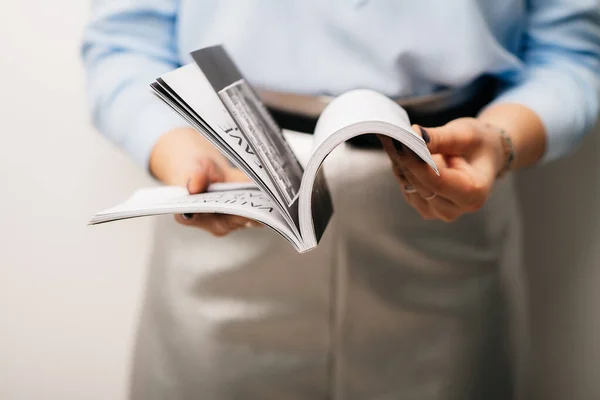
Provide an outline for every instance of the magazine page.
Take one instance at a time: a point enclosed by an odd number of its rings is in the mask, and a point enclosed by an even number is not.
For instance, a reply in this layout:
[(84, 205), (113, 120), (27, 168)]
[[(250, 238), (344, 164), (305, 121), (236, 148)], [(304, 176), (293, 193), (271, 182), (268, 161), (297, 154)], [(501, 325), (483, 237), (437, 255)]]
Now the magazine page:
[(200, 194), (190, 195), (185, 188), (169, 186), (146, 188), (137, 190), (131, 197), (121, 204), (98, 213), (90, 221), (91, 225), (124, 219), (138, 217), (168, 214), (201, 213), (217, 213), (237, 215), (258, 221), (272, 228), (293, 244), (296, 249), (300, 249), (300, 242), (270, 198), (253, 184), (224, 183), (210, 185), (208, 191)]
[(230, 114), (249, 142), (274, 184), (280, 199), (290, 210), (290, 214), (295, 214), (295, 205), (299, 192), (303, 173), (303, 169), (286, 141), (280, 128), (272, 118), (254, 90), (243, 77), (222, 46), (215, 46), (193, 52), (192, 56), (226, 107)]
[(300, 233), (307, 248), (315, 247), (318, 242), (322, 227), (318, 223), (316, 216), (326, 209), (326, 205), (329, 201), (324, 195), (320, 195), (321, 167), (325, 158), (335, 147), (356, 136), (364, 134), (380, 134), (388, 136), (399, 141), (415, 152), (421, 158), (438, 174), (437, 168), (422, 137), (413, 131), (406, 111), (388, 97), (374, 91), (361, 89), (348, 92), (342, 95), (329, 104), (320, 117), (315, 132), (315, 138), (313, 152), (306, 166), (300, 192), (299, 206), (300, 224)]
[(189, 64), (162, 76), (158, 82), (167, 90), (172, 90), (172, 97), (178, 96), (181, 100), (183, 108), (189, 107), (188, 112), (198, 119), (203, 120), (216, 135), (218, 139), (239, 157), (242, 161), (269, 190), (268, 192), (277, 193), (275, 186), (267, 173), (261, 161), (252, 149), (244, 135), (243, 135), (203, 73), (196, 64)]
[(323, 112), (316, 126), (314, 148), (315, 152), (321, 146), (324, 141), (343, 129), (349, 129), (357, 124), (374, 123), (382, 125), (387, 124), (393, 126), (395, 131), (401, 134), (404, 143), (420, 157), (427, 161), (430, 157), (426, 144), (420, 135), (413, 131), (409, 118), (405, 110), (395, 102), (384, 95), (375, 91), (366, 89), (358, 89), (343, 94), (330, 103)]

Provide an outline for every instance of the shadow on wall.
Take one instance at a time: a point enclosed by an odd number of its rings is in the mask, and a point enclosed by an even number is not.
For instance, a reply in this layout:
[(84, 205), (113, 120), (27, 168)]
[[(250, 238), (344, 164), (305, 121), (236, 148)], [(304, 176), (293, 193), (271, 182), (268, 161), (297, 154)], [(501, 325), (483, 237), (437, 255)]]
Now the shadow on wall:
[(533, 367), (532, 399), (540, 400), (569, 399), (600, 399), (600, 383), (596, 382), (600, 368), (600, 347), (598, 343), (600, 323), (600, 297), (595, 293), (600, 292), (600, 164), (600, 126), (584, 140), (583, 145), (572, 155), (550, 165), (521, 173), (518, 180), (519, 192), (525, 226), (525, 257), (530, 295), (530, 306)]

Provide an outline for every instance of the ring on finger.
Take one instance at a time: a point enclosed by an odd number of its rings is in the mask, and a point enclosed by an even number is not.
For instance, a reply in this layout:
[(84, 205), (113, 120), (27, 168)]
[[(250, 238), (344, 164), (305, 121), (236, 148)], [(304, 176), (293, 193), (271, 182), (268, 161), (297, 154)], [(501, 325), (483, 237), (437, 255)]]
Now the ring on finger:
[(437, 194), (435, 193), (431, 193), (430, 195), (422, 197), (427, 201), (430, 201), (437, 197)]
[(404, 187), (404, 191), (407, 193), (415, 193), (417, 190), (411, 185), (405, 185)]

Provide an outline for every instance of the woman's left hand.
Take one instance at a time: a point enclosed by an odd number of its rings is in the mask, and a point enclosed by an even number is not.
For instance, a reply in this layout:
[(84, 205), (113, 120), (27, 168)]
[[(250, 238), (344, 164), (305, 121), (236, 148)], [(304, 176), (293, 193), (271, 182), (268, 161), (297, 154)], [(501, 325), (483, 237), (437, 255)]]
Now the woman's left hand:
[(447, 222), (454, 221), (463, 214), (479, 210), (485, 203), (492, 189), (498, 173), (504, 167), (505, 156), (499, 129), (473, 118), (460, 118), (441, 127), (431, 128), (424, 128), (414, 125), (415, 132), (420, 132), (426, 142), (440, 172), (439, 176), (424, 162), (409, 149), (404, 146), (395, 147), (391, 138), (379, 136), (392, 162), (394, 173), (401, 186), (406, 200), (426, 219), (439, 219)]

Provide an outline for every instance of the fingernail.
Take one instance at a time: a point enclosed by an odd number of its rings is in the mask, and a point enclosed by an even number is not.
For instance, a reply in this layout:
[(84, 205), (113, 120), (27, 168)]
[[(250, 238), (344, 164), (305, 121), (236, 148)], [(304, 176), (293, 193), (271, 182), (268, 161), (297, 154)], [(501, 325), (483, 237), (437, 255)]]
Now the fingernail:
[(191, 177), (188, 177), (187, 181), (186, 182), (186, 188), (188, 191), (189, 193), (189, 185), (191, 181)]
[(253, 223), (251, 221), (247, 221), (244, 226), (246, 227), (244, 228), (251, 228), (253, 227)]
[(403, 144), (398, 141), (394, 139), (393, 142), (394, 146), (396, 149), (398, 153), (402, 153), (403, 149)]
[(423, 127), (419, 126), (422, 136), (423, 140), (424, 138), (425, 143), (429, 143), (430, 141), (430, 137), (428, 133)]
[(193, 214), (191, 213), (184, 213), (183, 215), (182, 213), (182, 218), (186, 220), (191, 220), (193, 218)]

